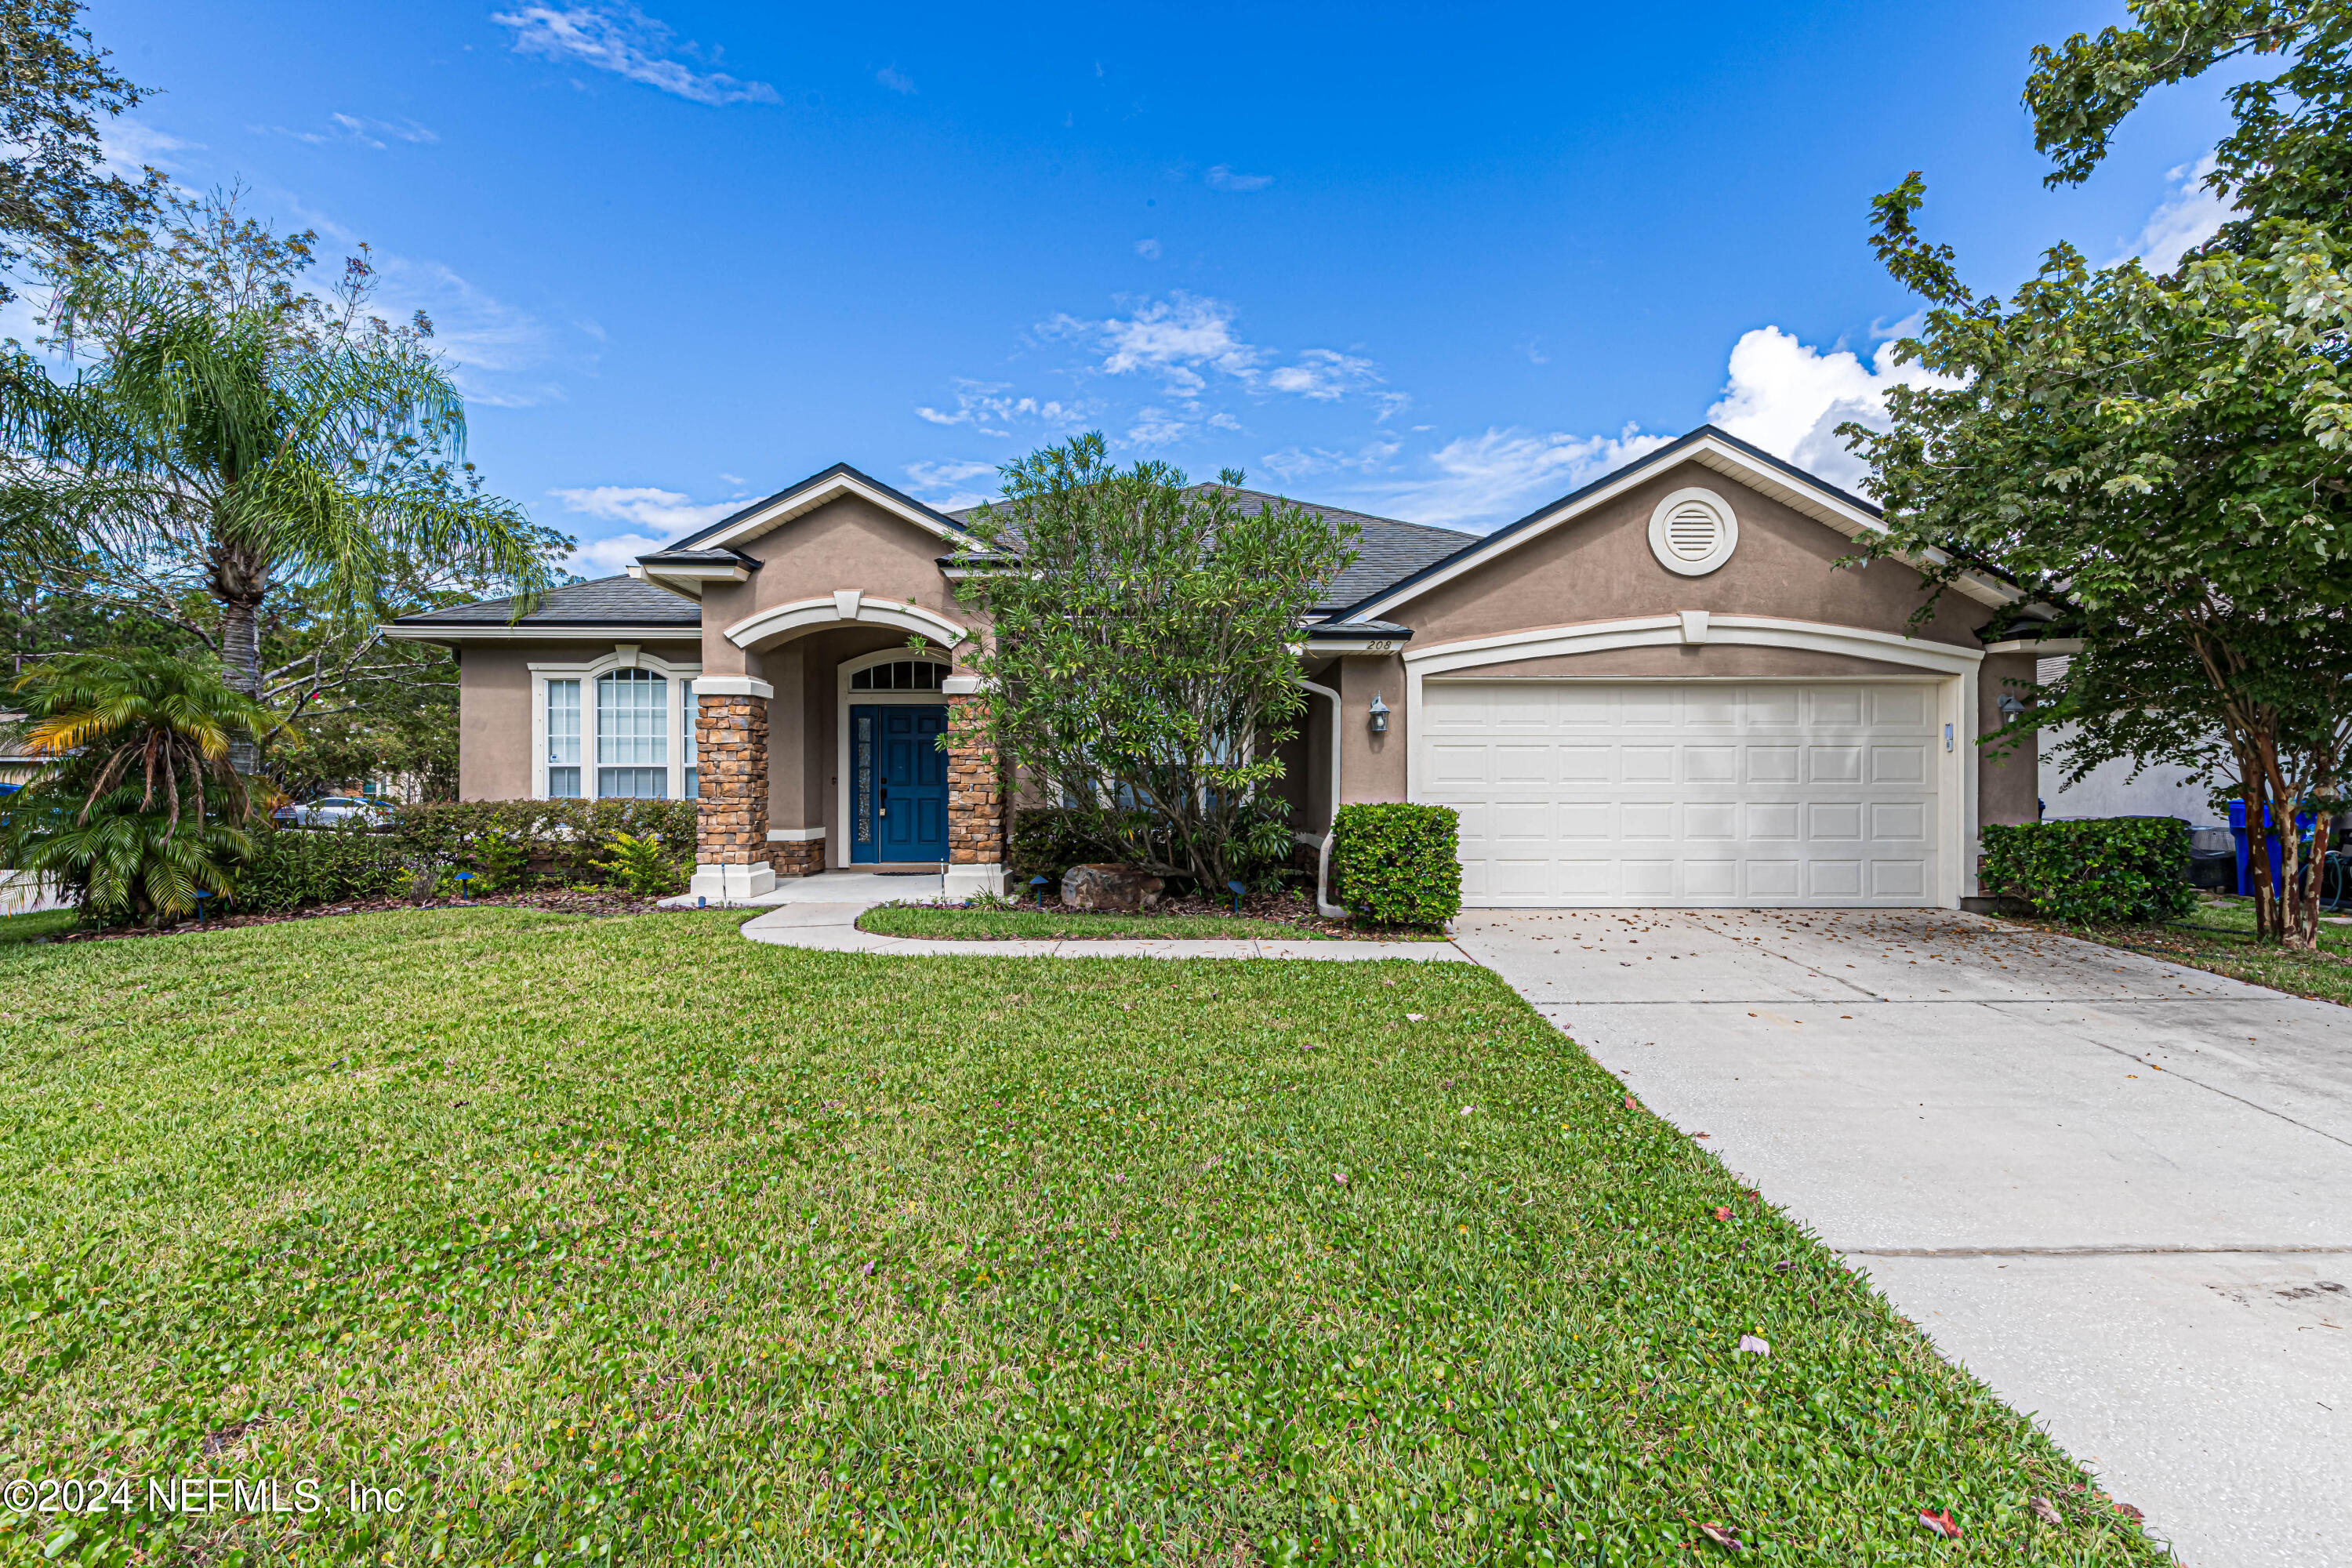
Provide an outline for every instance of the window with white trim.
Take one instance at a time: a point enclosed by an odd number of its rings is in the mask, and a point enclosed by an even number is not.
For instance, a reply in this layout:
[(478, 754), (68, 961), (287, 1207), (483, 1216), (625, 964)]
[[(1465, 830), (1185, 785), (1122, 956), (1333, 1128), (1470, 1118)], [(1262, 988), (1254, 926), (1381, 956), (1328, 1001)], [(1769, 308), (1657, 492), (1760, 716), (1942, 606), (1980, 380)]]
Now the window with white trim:
[(551, 679), (546, 682), (546, 795), (551, 799), (573, 799), (582, 796), (580, 681), (576, 679)]
[(616, 669), (597, 678), (596, 718), (597, 797), (661, 799), (668, 795), (667, 746), (669, 723), (669, 683), (662, 676), (643, 668)]
[(694, 689), (696, 682), (688, 679), (679, 681), (679, 716), (680, 734), (679, 748), (682, 783), (681, 799), (699, 799), (697, 736), (698, 707)]
[(853, 672), (849, 685), (851, 691), (888, 690), (940, 690), (948, 668), (944, 663), (924, 659), (903, 659), (877, 664)]

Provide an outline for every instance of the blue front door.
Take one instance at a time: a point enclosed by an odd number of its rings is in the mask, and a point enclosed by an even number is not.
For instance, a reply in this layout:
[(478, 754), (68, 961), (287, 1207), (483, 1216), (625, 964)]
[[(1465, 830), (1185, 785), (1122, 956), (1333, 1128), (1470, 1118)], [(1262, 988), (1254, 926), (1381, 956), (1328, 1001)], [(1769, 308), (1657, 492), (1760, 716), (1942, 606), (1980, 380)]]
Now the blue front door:
[(947, 858), (947, 757), (935, 743), (947, 728), (946, 706), (855, 705), (850, 711), (852, 863), (943, 861)]

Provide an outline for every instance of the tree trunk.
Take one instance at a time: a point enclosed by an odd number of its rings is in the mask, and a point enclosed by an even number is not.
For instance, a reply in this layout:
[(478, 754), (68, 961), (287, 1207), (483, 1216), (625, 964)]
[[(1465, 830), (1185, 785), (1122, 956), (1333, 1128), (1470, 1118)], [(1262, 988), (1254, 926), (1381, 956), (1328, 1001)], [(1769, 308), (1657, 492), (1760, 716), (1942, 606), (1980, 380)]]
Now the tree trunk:
[[(210, 592), (222, 607), (220, 647), (226, 685), (230, 689), (258, 701), (262, 693), (262, 669), (258, 645), (260, 612), (267, 592), (268, 565), (242, 550), (217, 547), (213, 556)], [(241, 733), (232, 738), (229, 750), (230, 763), (237, 773), (249, 776), (259, 769), (258, 742), (251, 734)]]

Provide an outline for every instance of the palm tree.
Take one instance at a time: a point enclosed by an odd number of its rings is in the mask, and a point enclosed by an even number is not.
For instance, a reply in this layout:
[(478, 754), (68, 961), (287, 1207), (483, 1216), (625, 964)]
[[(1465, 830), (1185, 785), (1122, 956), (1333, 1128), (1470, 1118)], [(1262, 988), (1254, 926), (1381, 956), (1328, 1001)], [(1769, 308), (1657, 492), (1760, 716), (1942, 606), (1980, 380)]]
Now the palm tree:
[(250, 840), (239, 826), (249, 813), (243, 780), (227, 762), (232, 738), (262, 721), (265, 710), (204, 668), (148, 650), (120, 655), (76, 654), (45, 661), (12, 683), (24, 703), (23, 736), (31, 751), (58, 757), (65, 763), (12, 796), (6, 826), (0, 829), (0, 856), (24, 870), (58, 875), (84, 888), (84, 908), (100, 917), (152, 921), (194, 911), (197, 890), (233, 893), (236, 865), (250, 854)]
[[(11, 470), (0, 487), (0, 531), (13, 522), (23, 539), (94, 548), (123, 579), (166, 601), (175, 582), (199, 584), (218, 608), (215, 643), (229, 689), (258, 702), (266, 697), (258, 631), (273, 589), (298, 583), (326, 587), (330, 603), (355, 626), (364, 622), (379, 586), (421, 562), (514, 584), (523, 604), (551, 582), (551, 548), (560, 542), (510, 502), (485, 492), (465, 452), (463, 400), (428, 342), (429, 322), (397, 329), (362, 314), (368, 264), (352, 261), (339, 307), (283, 290), (223, 295), (151, 270), (92, 270), (67, 279), (55, 310), (66, 341), (94, 344), (95, 363), (64, 382), (20, 350), (0, 365), (0, 440)], [(238, 771), (253, 771), (255, 744), (243, 733), (231, 742)]]

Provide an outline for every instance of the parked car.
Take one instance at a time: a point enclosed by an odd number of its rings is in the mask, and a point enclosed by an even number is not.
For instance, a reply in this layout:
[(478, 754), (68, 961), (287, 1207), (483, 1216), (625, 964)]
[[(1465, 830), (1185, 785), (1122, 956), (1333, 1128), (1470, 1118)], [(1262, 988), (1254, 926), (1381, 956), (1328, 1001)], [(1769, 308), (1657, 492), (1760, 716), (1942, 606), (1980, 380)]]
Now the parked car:
[(338, 826), (355, 822), (369, 826), (382, 826), (390, 816), (386, 806), (363, 797), (340, 795), (318, 797), (302, 803), (289, 803), (272, 813), (273, 819), (283, 825), (299, 826)]

